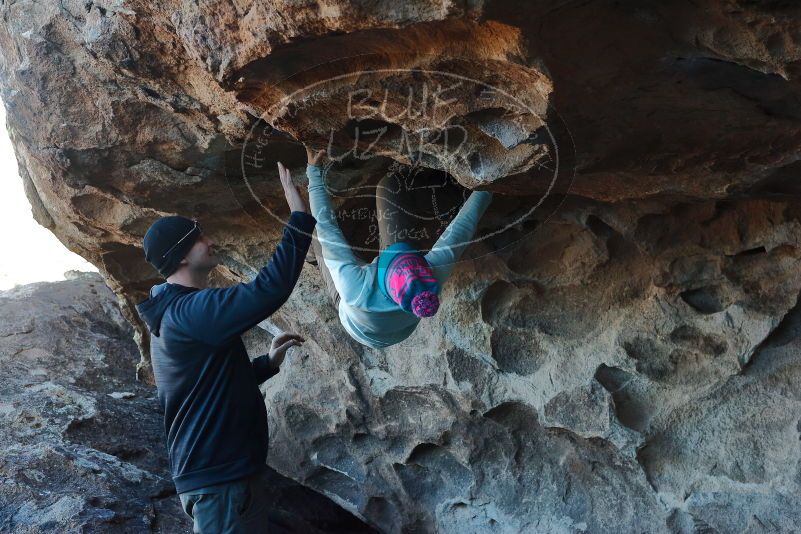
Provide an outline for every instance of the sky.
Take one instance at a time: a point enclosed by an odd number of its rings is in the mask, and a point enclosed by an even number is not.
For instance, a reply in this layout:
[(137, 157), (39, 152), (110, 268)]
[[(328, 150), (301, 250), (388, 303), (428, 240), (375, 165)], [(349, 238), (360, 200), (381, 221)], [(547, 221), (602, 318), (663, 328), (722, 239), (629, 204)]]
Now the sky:
[(98, 271), (93, 265), (64, 247), (52, 233), (37, 223), (33, 218), (30, 204), (24, 193), (22, 181), (19, 175), (17, 161), (6, 128), (5, 106), (0, 105), (0, 244), (2, 248), (0, 255), (0, 290), (9, 289), (18, 284), (25, 284), (38, 281), (55, 281), (64, 279), (63, 273), (69, 270)]

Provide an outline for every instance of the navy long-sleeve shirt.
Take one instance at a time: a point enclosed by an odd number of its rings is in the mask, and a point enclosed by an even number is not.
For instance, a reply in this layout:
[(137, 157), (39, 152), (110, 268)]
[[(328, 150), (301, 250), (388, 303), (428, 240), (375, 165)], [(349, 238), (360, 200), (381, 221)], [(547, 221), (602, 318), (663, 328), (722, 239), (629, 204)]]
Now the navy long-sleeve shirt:
[(160, 402), (163, 408), (166, 440), (172, 475), (178, 493), (245, 477), (264, 469), (268, 447), (268, 432), (266, 408), (258, 386), (279, 371), (270, 366), (268, 354), (250, 361), (240, 335), (271, 315), (286, 302), (297, 283), (310, 243), (316, 219), (306, 212), (293, 211), (284, 229), (282, 239), (271, 259), (252, 281), (225, 288), (196, 288), (165, 282), (151, 288), (149, 298), (135, 306), (150, 330), (152, 364)]

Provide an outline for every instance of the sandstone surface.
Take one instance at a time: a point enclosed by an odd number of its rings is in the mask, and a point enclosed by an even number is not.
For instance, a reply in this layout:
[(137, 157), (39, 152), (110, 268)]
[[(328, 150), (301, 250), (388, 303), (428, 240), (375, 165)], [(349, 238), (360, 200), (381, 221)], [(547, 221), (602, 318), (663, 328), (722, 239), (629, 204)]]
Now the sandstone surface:
[[(472, 188), (497, 192), (468, 253), (444, 288), (442, 309), (402, 344), (376, 352), (349, 339), (328, 302), (317, 267), (307, 264), (292, 299), (262, 326), (303, 333), (309, 340), (266, 391), (274, 436), (269, 461), (278, 472), (326, 495), (382, 532), (792, 532), (801, 521), (800, 318), (801, 264), (801, 32), (801, 8), (794, 3), (736, 0), (583, 2), (502, 0), (481, 2), (181, 1), (19, 2), (0, 5), (0, 76), (8, 123), (34, 216), (71, 249), (97, 265), (133, 327), (142, 356), (138, 375), (149, 375), (146, 329), (132, 308), (160, 278), (144, 261), (140, 239), (156, 216), (176, 213), (199, 218), (225, 258), (214, 284), (248, 281), (269, 258), (288, 213), (274, 165), (279, 158), (303, 184), (305, 156), (299, 142), (332, 146), (337, 159), (329, 174), (344, 231), (366, 262), (374, 258), (373, 189), (388, 169), (420, 163), (427, 177), (447, 176), (452, 210)], [(449, 80), (462, 81), (443, 95), (442, 115), (421, 103)]]

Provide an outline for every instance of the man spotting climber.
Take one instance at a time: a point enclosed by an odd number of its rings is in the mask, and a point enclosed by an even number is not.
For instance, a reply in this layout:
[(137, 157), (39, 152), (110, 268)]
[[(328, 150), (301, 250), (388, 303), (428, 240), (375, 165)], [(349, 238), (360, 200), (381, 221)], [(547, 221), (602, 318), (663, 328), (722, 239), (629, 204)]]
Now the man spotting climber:
[(291, 212), (281, 240), (271, 259), (252, 281), (225, 288), (208, 288), (208, 274), (220, 262), (212, 248), (214, 243), (205, 235), (197, 222), (178, 216), (163, 217), (154, 222), (145, 234), (143, 242), (146, 259), (168, 280), (151, 288), (149, 298), (135, 306), (150, 330), (152, 364), (160, 402), (164, 410), (166, 441), (172, 476), (184, 510), (194, 520), (194, 533), (267, 532), (268, 523), (264, 486), (258, 482), (264, 469), (268, 447), (268, 432), (266, 408), (258, 386), (277, 373), (288, 348), (306, 341), (299, 335), (284, 333), (273, 338), (269, 354), (250, 360), (240, 335), (271, 315), (287, 300), (295, 286), (304, 263), (316, 222), (292, 181), (289, 172), (279, 162), (279, 176)]

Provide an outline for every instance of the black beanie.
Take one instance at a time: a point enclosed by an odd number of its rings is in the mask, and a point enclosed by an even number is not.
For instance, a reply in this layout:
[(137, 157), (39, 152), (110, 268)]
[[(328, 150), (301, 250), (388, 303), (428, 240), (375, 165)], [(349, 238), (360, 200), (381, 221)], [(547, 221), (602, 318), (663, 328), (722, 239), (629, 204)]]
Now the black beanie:
[[(200, 230), (196, 229), (191, 235), (187, 235), (195, 225), (194, 221), (182, 216), (166, 216), (158, 219), (148, 229), (143, 239), (143, 244), (146, 260), (165, 278), (174, 273), (182, 259), (186, 256), (195, 243), (200, 234)], [(165, 258), (164, 254), (172, 247), (174, 247)], [(186, 236), (176, 247), (175, 245), (185, 236)]]

